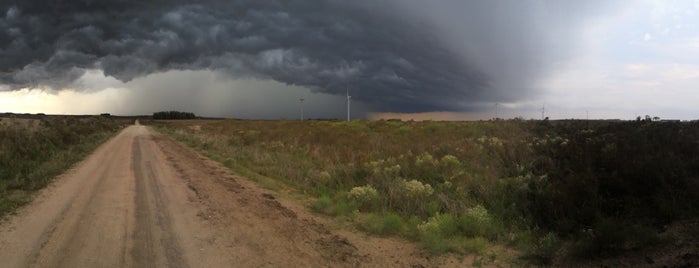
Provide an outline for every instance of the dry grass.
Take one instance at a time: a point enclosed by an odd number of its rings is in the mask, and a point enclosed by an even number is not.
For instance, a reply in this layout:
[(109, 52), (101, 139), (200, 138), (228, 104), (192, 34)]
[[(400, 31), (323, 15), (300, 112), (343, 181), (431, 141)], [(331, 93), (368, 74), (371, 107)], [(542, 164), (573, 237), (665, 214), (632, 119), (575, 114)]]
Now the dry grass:
[[(290, 121), (193, 120), (155, 123), (160, 130), (186, 143), (231, 168), (272, 188), (289, 186), (319, 199), (311, 208), (356, 223), (361, 229), (380, 234), (396, 234), (420, 241), (433, 252), (480, 252), (484, 240), (515, 246), (537, 264), (548, 264), (568, 241), (590, 241), (592, 249), (598, 248), (595, 241), (606, 241), (600, 223), (609, 220), (624, 230), (639, 222), (655, 224), (696, 216), (697, 191), (692, 191), (698, 177), (699, 151), (695, 145), (699, 126), (695, 123), (634, 122), (528, 121), (519, 120), (476, 122), (330, 121)], [(623, 253), (632, 237), (624, 236), (613, 251)], [(590, 257), (604, 256), (613, 250), (588, 251)], [(425, 228), (430, 221), (449, 230)], [(592, 232), (595, 239), (589, 239), (586, 232)]]
[(4, 117), (0, 119), (0, 217), (26, 203), (30, 201), (33, 192), (46, 186), (52, 178), (59, 174), (81, 159), (118, 130), (122, 128), (127, 122), (98, 117), (42, 116), (38, 118), (14, 118)]

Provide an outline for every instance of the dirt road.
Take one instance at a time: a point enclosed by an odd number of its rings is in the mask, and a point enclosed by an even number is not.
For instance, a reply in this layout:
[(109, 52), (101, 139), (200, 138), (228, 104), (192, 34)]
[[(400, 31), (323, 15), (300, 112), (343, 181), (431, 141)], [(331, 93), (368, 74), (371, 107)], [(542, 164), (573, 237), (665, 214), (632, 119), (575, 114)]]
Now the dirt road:
[[(393, 239), (374, 238), (368, 239), (362, 235), (340, 229), (326, 227), (296, 203), (278, 199), (244, 179), (230, 174), (225, 168), (179, 144), (157, 134), (145, 126), (132, 125), (97, 149), (93, 154), (39, 193), (33, 202), (0, 224), (0, 266), (5, 267), (247, 267), (428, 266), (437, 264), (434, 259), (430, 261), (414, 245)], [(445, 260), (442, 265), (455, 264)]]

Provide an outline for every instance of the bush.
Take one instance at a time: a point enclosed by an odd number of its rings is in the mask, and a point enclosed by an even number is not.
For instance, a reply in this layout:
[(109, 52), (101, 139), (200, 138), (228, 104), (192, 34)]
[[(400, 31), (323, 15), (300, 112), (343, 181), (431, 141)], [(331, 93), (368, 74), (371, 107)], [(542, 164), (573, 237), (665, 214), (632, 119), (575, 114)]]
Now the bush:
[(480, 253), (484, 251), (487, 247), (488, 246), (488, 242), (485, 238), (481, 237), (475, 237), (473, 238), (466, 238), (459, 241), (458, 246), (460, 251), (464, 253)]
[(459, 228), (455, 219), (452, 215), (448, 214), (443, 214), (437, 213), (436, 215), (431, 217), (424, 223), (419, 225), (418, 228), (421, 233), (435, 233), (440, 235), (444, 237), (449, 237), (454, 235), (458, 233)]
[(458, 221), (460, 230), (462, 234), (468, 237), (476, 237), (481, 236), (489, 239), (494, 240), (504, 231), (504, 227), (493, 219), (490, 215), (487, 209), (480, 205), (469, 209), (459, 217)]
[(398, 215), (393, 213), (388, 213), (384, 215), (380, 215), (373, 213), (369, 213), (366, 218), (364, 222), (360, 224), (360, 228), (370, 233), (382, 235), (391, 235), (398, 234), (402, 233), (405, 225), (402, 218)]
[(536, 264), (541, 265), (550, 265), (557, 253), (561, 245), (561, 243), (557, 236), (554, 233), (550, 232), (545, 235), (539, 238), (528, 246), (524, 251), (523, 258), (531, 261)]
[(366, 185), (359, 187), (355, 187), (351, 189), (348, 195), (349, 198), (357, 202), (358, 207), (362, 211), (373, 211), (378, 207), (379, 197), (377, 190), (370, 185)]
[(420, 241), (423, 246), (430, 252), (434, 254), (439, 254), (444, 253), (451, 250), (451, 247), (443, 235), (439, 230), (435, 229), (427, 229), (420, 232)]
[(317, 213), (320, 213), (328, 215), (335, 215), (335, 212), (332, 199), (328, 196), (324, 195), (316, 199), (316, 201), (311, 204), (310, 207), (311, 210)]
[(398, 215), (394, 213), (389, 213), (384, 216), (383, 223), (383, 227), (382, 234), (386, 235), (403, 233), (402, 232), (404, 227), (404, 223), (402, 218)]

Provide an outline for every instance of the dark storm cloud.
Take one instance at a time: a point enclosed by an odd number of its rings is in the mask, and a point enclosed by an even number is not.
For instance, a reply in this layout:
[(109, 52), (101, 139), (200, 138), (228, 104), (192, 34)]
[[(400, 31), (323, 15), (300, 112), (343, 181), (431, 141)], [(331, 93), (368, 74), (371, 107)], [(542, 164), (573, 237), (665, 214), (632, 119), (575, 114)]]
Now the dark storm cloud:
[[(130, 0), (24, 0), (2, 2), (0, 20), (0, 83), (10, 87), (43, 86), (58, 89), (69, 86), (87, 70), (98, 69), (122, 81), (170, 70), (217, 70), (238, 77), (268, 79), (309, 88), (318, 92), (343, 94), (348, 88), (356, 99), (374, 104), (386, 111), (471, 110), (481, 102), (497, 100), (516, 100), (531, 91), (532, 80), (526, 77), (539, 75), (547, 69), (547, 62), (541, 62), (548, 51), (569, 45), (568, 35), (562, 35), (558, 43), (530, 41), (548, 38), (549, 25), (516, 25), (540, 14), (529, 14), (528, 10), (541, 11), (540, 7), (513, 1), (510, 6), (500, 3), (463, 1), (400, 1), (278, 0), (274, 1), (238, 0), (179, 1), (175, 0), (138, 1)], [(564, 29), (553, 33), (560, 34), (575, 29)], [(554, 13), (563, 9), (553, 6)], [(519, 89), (509, 88), (518, 83)], [(511, 19), (497, 16), (516, 16)]]

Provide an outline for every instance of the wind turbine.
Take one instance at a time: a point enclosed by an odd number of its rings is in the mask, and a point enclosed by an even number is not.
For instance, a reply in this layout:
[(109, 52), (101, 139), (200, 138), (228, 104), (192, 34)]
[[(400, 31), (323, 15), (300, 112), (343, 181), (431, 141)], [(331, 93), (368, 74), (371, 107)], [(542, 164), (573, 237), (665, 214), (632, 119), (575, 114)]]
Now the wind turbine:
[(543, 104), (541, 109), (542, 119), (543, 121), (545, 118), (545, 104)]
[(351, 97), (349, 94), (349, 90), (347, 88), (347, 95), (346, 93), (347, 103), (347, 121), (349, 122), (351, 119), (350, 115), (351, 115), (350, 111), (350, 107)]
[(300, 103), (300, 107), (301, 115), (300, 120), (303, 121), (304, 119), (304, 110), (303, 103), (305, 99), (302, 97), (299, 99)]
[(496, 102), (495, 105), (495, 118), (493, 119), (498, 120), (498, 109), (499, 103)]

